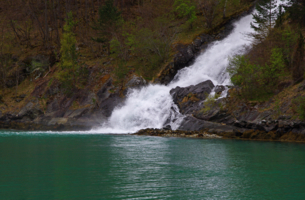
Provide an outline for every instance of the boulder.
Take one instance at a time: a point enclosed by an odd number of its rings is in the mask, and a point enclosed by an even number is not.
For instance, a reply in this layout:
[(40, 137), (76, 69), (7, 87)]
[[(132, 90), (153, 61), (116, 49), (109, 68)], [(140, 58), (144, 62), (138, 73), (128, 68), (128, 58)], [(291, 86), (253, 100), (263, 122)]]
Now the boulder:
[(179, 45), (175, 48), (177, 48), (178, 52), (175, 56), (174, 58), (174, 62), (175, 68), (180, 69), (186, 66), (190, 62), (194, 59), (195, 55), (194, 45)]
[(200, 103), (206, 99), (211, 92), (214, 87), (214, 85), (211, 80), (207, 80), (194, 86), (195, 85), (192, 85), (188, 87), (183, 88), (179, 87), (173, 88), (175, 89), (170, 90), (170, 93), (173, 98), (174, 103), (178, 106), (181, 113), (184, 114), (190, 114), (199, 109), (200, 107)]
[(210, 132), (220, 133), (223, 132), (233, 132), (238, 128), (231, 126), (227, 125), (223, 125), (218, 123), (211, 122), (203, 120), (200, 120), (196, 118), (191, 116), (188, 116), (184, 118), (178, 130), (188, 131), (192, 131), (207, 130)]
[(171, 126), (169, 125), (164, 126), (162, 129), (165, 130), (172, 130)]
[(217, 85), (214, 89), (214, 91), (215, 93), (220, 95), (224, 90), (225, 92), (226, 87), (225, 89), (225, 86), (221, 85)]
[(208, 108), (204, 107), (206, 106), (205, 104), (201, 104), (200, 106), (193, 115), (197, 118), (203, 120), (211, 121), (216, 122), (229, 124), (233, 122), (234, 120), (234, 119), (231, 115), (227, 113), (226, 109), (224, 109), (226, 102), (224, 98), (220, 99), (218, 99), (211, 105), (207, 105), (210, 107)]
[(125, 86), (127, 87), (125, 88), (140, 88), (147, 85), (147, 81), (141, 77), (139, 77), (135, 75), (133, 75), (133, 77), (127, 82)]

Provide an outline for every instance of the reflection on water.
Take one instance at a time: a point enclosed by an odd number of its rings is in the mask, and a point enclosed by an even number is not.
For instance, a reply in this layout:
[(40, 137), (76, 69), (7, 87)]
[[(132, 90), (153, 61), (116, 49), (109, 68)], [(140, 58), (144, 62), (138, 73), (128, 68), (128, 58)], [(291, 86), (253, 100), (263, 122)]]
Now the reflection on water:
[(221, 140), (211, 140), (147, 137), (115, 135), (60, 135), (44, 134), (36, 135), (19, 133), (19, 135), (0, 134), (0, 189), (1, 199), (304, 199), (305, 195), (303, 187), (305, 182), (305, 144)]

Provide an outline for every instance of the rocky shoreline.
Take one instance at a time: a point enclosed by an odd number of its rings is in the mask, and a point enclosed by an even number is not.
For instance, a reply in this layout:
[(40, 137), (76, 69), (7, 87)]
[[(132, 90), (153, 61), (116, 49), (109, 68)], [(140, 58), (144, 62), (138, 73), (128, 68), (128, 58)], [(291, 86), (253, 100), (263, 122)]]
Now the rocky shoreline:
[(242, 132), (232, 130), (232, 132), (226, 131), (228, 132), (216, 132), (212, 130), (190, 131), (173, 130), (155, 129), (143, 129), (131, 135), (147, 136), (170, 137), (192, 138), (205, 139), (230, 139), (245, 140), (264, 141), (268, 141), (291, 142), (298, 142), (305, 143), (305, 135), (300, 133), (286, 132), (288, 133), (280, 133), (273, 131), (267, 132), (255, 130), (249, 130)]
[[(164, 124), (164, 129), (145, 129), (133, 134), (138, 135), (145, 135), (171, 137), (216, 138), (244, 139), (257, 140), (288, 141), (292, 141), (305, 142), (305, 122), (294, 119), (288, 115), (278, 115), (276, 110), (266, 109), (270, 107), (270, 102), (260, 103), (250, 103), (238, 102), (230, 97), (230, 90), (236, 89), (221, 85), (215, 86), (212, 81), (208, 80), (195, 85), (173, 88), (170, 92), (174, 102), (178, 108), (180, 113), (185, 116), (178, 130), (171, 130), (170, 119)], [(103, 83), (96, 92), (92, 92), (88, 91), (73, 95), (71, 98), (59, 95), (58, 83), (54, 82), (47, 87), (48, 82), (42, 83), (31, 95), (35, 98), (28, 102), (24, 102), (24, 106), (18, 112), (12, 112), (2, 113), (0, 108), (0, 129), (10, 129), (32, 131), (38, 130), (41, 131), (86, 131), (99, 126), (108, 119), (116, 106), (124, 103), (125, 96), (130, 88), (139, 88), (144, 87), (148, 84), (142, 77), (132, 76), (130, 80), (125, 84), (124, 88), (115, 87), (110, 76), (106, 75)], [(222, 23), (206, 34), (202, 34), (195, 39), (192, 44), (176, 46), (177, 53), (171, 63), (163, 69), (159, 76), (154, 82), (160, 84), (168, 84), (176, 74), (179, 69), (189, 66), (197, 55), (206, 49), (211, 42), (225, 38), (233, 29), (233, 22), (251, 11), (253, 7), (249, 7), (247, 11), (241, 11), (230, 17)], [(305, 91), (305, 82), (299, 84), (297, 91)], [(47, 99), (45, 110), (40, 104), (39, 99)], [(73, 107), (73, 100), (80, 99), (78, 108)], [(280, 108), (281, 112), (286, 113), (288, 106)], [(229, 96), (225, 98), (218, 98), (229, 91)], [(43, 58), (39, 59), (33, 56), (32, 60), (43, 62)], [(23, 96), (14, 100), (25, 101)], [(96, 73), (94, 67), (90, 73)], [(207, 99), (212, 96), (214, 95), (214, 99)]]

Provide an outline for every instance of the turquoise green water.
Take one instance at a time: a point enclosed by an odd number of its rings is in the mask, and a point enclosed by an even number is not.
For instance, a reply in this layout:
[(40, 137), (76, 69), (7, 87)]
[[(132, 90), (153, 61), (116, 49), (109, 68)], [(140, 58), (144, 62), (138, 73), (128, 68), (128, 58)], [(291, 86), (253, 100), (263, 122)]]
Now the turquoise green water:
[(121, 135), (103, 135), (43, 134), (6, 133), (1, 132), (0, 137), (0, 199), (140, 199), (262, 199), (305, 199), (305, 144), (287, 143), (223, 140), (212, 140), (148, 137)]

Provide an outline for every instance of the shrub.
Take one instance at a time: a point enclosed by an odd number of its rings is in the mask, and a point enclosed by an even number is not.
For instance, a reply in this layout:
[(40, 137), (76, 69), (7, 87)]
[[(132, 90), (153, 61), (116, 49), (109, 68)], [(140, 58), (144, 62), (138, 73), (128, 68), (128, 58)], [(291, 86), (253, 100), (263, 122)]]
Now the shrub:
[(85, 79), (84, 78), (87, 74), (88, 73), (85, 67), (83, 67), (83, 64), (79, 62), (78, 58), (79, 56), (76, 50), (76, 40), (75, 35), (73, 31), (73, 29), (76, 23), (73, 20), (72, 13), (70, 12), (66, 21), (64, 28), (63, 38), (61, 40), (61, 50), (60, 48), (61, 56), (61, 61), (60, 66), (61, 64), (62, 71), (59, 72), (57, 77), (62, 84), (62, 86), (65, 90), (66, 93), (71, 93), (75, 88), (79, 88), (83, 87)]
[(243, 98), (250, 100), (263, 99), (274, 92), (277, 88), (277, 84), (279, 83), (280, 79), (284, 74), (284, 70), (285, 66), (283, 57), (282, 50), (278, 48), (275, 48), (270, 51), (272, 52), (268, 63), (263, 64), (265, 65), (252, 64), (247, 57), (238, 55), (232, 58), (229, 58), (229, 66), (227, 70), (231, 78), (231, 82), (236, 86), (240, 87), (240, 93)]
[(179, 18), (186, 18), (187, 20), (187, 26), (188, 24), (190, 28), (194, 27), (192, 25), (194, 21), (195, 21), (197, 17), (196, 16), (196, 9), (195, 5), (194, 5), (188, 0), (176, 0), (174, 3), (174, 10)]
[(305, 120), (305, 97), (299, 97), (295, 98), (292, 102), (292, 107), (294, 112), (298, 113), (300, 119)]
[[(203, 106), (204, 106), (200, 111), (201, 113), (205, 113), (209, 112), (212, 108), (216, 106), (216, 101), (219, 97), (220, 96), (216, 94), (214, 95), (209, 95), (205, 101), (203, 102)], [(220, 105), (221, 107), (223, 106), (221, 105)]]

